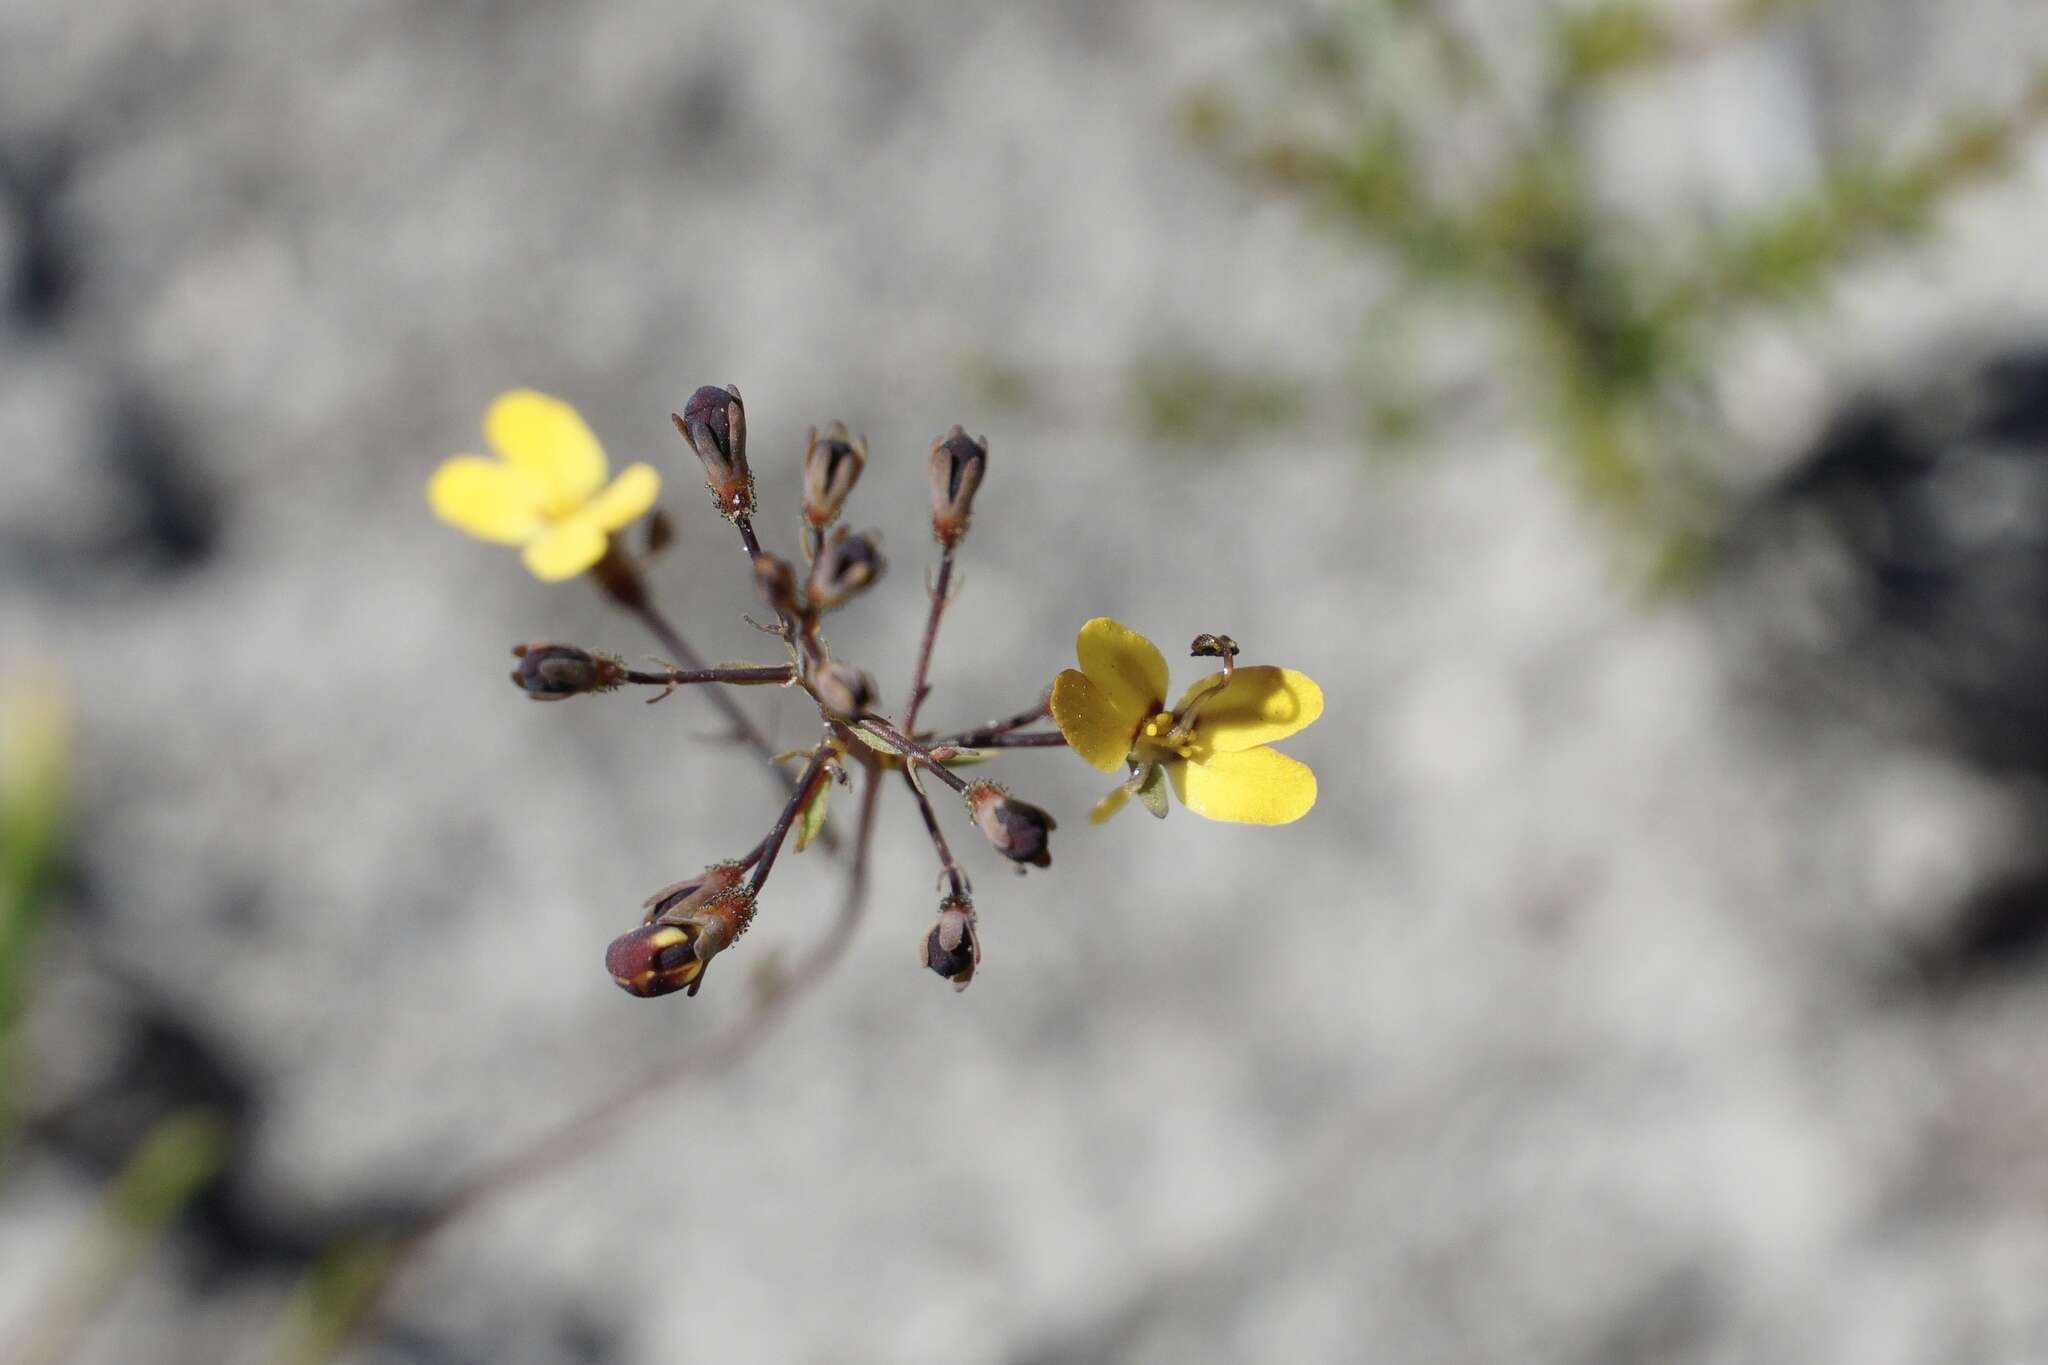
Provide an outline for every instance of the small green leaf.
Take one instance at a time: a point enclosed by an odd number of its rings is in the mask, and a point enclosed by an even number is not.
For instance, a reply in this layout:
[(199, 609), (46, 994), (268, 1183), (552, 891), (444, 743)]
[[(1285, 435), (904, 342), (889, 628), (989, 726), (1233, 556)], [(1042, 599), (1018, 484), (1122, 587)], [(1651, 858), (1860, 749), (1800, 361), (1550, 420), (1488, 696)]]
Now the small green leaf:
[(901, 756), (902, 752), (891, 742), (859, 725), (852, 725), (847, 728), (868, 747), (885, 754)]
[(1153, 764), (1144, 776), (1135, 794), (1155, 818), (1164, 819), (1168, 811), (1168, 781), (1163, 765)]
[(817, 836), (825, 823), (831, 783), (827, 781), (820, 781), (809, 801), (800, 812), (795, 831), (795, 848), (798, 853), (804, 851)]
[(974, 749), (957, 749), (941, 758), (943, 766), (950, 768), (955, 767), (970, 766), (987, 761), (989, 756), (982, 751)]

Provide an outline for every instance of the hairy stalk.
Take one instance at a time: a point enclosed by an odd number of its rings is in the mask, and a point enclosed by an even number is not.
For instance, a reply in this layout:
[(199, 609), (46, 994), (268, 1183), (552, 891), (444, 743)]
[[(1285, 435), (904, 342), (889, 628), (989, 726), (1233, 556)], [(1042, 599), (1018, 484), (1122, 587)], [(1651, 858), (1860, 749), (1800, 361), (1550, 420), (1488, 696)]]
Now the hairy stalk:
[(627, 683), (669, 687), (705, 683), (718, 683), (740, 685), (783, 684), (795, 680), (795, 668), (790, 665), (772, 665), (681, 669), (659, 672), (628, 669), (621, 680)]
[(349, 1301), (350, 1321), (327, 1325), (322, 1352), (309, 1357), (299, 1342), (288, 1338), (278, 1343), (272, 1358), (281, 1362), (332, 1358), (380, 1318), (398, 1281), (414, 1266), (435, 1236), (470, 1213), (587, 1155), (623, 1129), (625, 1117), (689, 1080), (723, 1073), (750, 1055), (785, 1016), (825, 978), (843, 955), (866, 909), (873, 827), (881, 785), (880, 766), (869, 761), (866, 768), (850, 866), (836, 919), (772, 990), (760, 992), (744, 1015), (676, 1061), (648, 1070), (520, 1148), (489, 1164), (442, 1196), (406, 1231), (374, 1253), (373, 1283)]
[(929, 690), (927, 679), (940, 622), (948, 601), (954, 562), (954, 546), (949, 543), (943, 545), (939, 566), (931, 593), (931, 604), (909, 695), (903, 715), (902, 728), (906, 734), (915, 734), (917, 714)]

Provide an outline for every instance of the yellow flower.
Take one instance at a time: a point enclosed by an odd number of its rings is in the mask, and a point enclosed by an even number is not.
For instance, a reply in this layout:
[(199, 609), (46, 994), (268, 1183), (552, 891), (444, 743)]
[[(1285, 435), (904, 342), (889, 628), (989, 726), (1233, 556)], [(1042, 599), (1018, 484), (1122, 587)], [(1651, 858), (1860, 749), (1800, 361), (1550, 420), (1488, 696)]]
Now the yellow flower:
[(1165, 709), (1169, 670), (1154, 643), (1115, 620), (1098, 617), (1082, 626), (1077, 639), (1078, 670), (1061, 671), (1052, 688), (1050, 712), (1071, 748), (1099, 770), (1110, 773), (1127, 764), (1133, 777), (1106, 797), (1091, 814), (1092, 823), (1108, 819), (1134, 794), (1158, 815), (1165, 815), (1164, 782), (1190, 811), (1215, 821), (1276, 825), (1297, 820), (1314, 805), (1318, 784), (1310, 767), (1267, 746), (1308, 726), (1320, 716), (1324, 704), (1319, 686), (1300, 672), (1270, 666), (1242, 667), (1202, 679), (1187, 690), (1171, 711)]
[(488, 542), (523, 546), (523, 563), (537, 578), (551, 582), (572, 578), (594, 565), (605, 553), (608, 536), (650, 509), (659, 491), (660, 476), (649, 464), (635, 463), (606, 485), (607, 463), (602, 447), (573, 406), (530, 390), (513, 390), (494, 399), (484, 418), (484, 434), (499, 459), (461, 455), (442, 464), (428, 483), (427, 496), (434, 513), (444, 521)]

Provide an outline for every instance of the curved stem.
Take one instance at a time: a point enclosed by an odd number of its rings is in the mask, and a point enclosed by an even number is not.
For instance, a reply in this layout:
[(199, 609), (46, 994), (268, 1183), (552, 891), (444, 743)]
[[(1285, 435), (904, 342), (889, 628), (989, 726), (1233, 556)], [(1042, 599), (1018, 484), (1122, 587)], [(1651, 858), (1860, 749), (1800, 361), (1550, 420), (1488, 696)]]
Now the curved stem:
[(481, 1207), (583, 1157), (621, 1130), (623, 1117), (688, 1080), (721, 1073), (750, 1055), (784, 1017), (838, 964), (866, 909), (874, 818), (882, 781), (879, 765), (867, 765), (851, 863), (836, 919), (773, 990), (762, 992), (740, 1018), (677, 1060), (651, 1069), (516, 1150), (483, 1167), (435, 1201), (409, 1229), (375, 1254), (374, 1283), (350, 1303), (353, 1318), (328, 1334), (335, 1354), (376, 1320), (398, 1282), (442, 1230)]
[(929, 800), (917, 778), (915, 769), (907, 764), (903, 770), (906, 783), (915, 796), (918, 808), (940, 862), (942, 871), (948, 880), (952, 897), (966, 898), (969, 889), (967, 881), (950, 851)]

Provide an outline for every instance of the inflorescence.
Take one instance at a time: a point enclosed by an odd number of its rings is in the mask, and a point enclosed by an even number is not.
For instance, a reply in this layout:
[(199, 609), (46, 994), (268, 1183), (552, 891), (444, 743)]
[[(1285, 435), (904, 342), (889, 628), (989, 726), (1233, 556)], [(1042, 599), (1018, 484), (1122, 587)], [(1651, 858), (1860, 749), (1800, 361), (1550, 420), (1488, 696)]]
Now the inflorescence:
[[(1018, 870), (1050, 867), (1054, 817), (990, 780), (969, 780), (955, 770), (997, 749), (1071, 747), (1101, 771), (1129, 773), (1090, 818), (1102, 822), (1132, 796), (1163, 818), (1169, 785), (1188, 809), (1215, 820), (1274, 825), (1300, 818), (1315, 802), (1314, 773), (1266, 745), (1308, 726), (1322, 711), (1321, 689), (1292, 669), (1235, 666), (1237, 646), (1228, 636), (1198, 635), (1189, 653), (1222, 660), (1222, 671), (1199, 680), (1168, 709), (1166, 661), (1149, 639), (1105, 617), (1084, 624), (1077, 639), (1078, 670), (1064, 670), (1029, 708), (972, 730), (943, 734), (918, 728), (937, 632), (953, 591), (956, 554), (968, 533), (988, 462), (988, 444), (956, 425), (932, 444), (927, 459), (932, 531), (940, 551), (910, 693), (894, 718), (882, 711), (873, 676), (835, 653), (821, 631), (826, 617), (873, 587), (886, 568), (878, 537), (839, 524), (844, 507), (869, 462), (866, 443), (836, 421), (810, 433), (802, 464), (801, 565), (764, 549), (753, 526), (758, 494), (748, 457), (745, 403), (736, 387), (699, 387), (672, 422), (701, 465), (714, 507), (735, 528), (749, 560), (754, 588), (774, 620), (753, 623), (782, 643), (783, 663), (708, 666), (655, 606), (646, 567), (673, 536), (665, 514), (653, 512), (638, 556), (621, 539), (627, 527), (654, 509), (662, 481), (653, 466), (637, 463), (610, 480), (603, 448), (571, 405), (527, 389), (505, 393), (488, 408), (483, 430), (498, 459), (462, 455), (443, 464), (428, 485), (429, 503), (442, 519), (486, 541), (519, 546), (528, 569), (545, 582), (587, 575), (614, 603), (640, 620), (670, 656), (659, 669), (632, 669), (618, 656), (550, 640), (517, 645), (511, 681), (535, 701), (644, 688), (659, 702), (680, 688), (700, 688), (781, 782), (786, 798), (772, 826), (753, 848), (653, 893), (639, 923), (609, 944), (605, 966), (620, 988), (641, 997), (697, 992), (709, 963), (745, 934), (784, 844), (837, 846), (825, 817), (830, 789), (858, 767), (866, 779), (854, 875), (860, 877), (878, 784), (896, 776), (910, 792), (938, 859), (942, 894), (936, 917), (918, 941), (921, 963), (963, 990), (981, 963), (982, 946), (969, 879), (953, 856), (924, 781), (950, 788), (979, 834)], [(802, 691), (816, 707), (818, 730), (811, 746), (779, 754), (725, 692), (740, 685)]]

